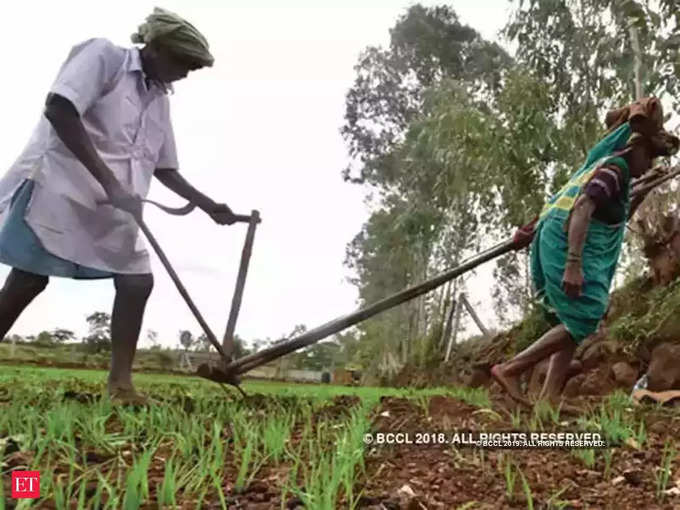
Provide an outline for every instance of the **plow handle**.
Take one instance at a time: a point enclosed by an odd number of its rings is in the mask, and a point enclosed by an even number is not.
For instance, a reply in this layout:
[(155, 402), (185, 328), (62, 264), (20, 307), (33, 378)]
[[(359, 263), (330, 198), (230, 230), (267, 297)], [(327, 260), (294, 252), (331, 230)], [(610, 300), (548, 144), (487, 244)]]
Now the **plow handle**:
[(515, 242), (510, 239), (466, 261), (458, 266), (423, 283), (409, 288), (350, 314), (338, 318), (294, 338), (274, 345), (259, 352), (242, 357), (230, 363), (225, 367), (225, 371), (240, 374), (299, 349), (315, 343), (329, 336), (365, 320), (383, 311), (415, 298), (432, 290), (489, 260), (515, 249)]

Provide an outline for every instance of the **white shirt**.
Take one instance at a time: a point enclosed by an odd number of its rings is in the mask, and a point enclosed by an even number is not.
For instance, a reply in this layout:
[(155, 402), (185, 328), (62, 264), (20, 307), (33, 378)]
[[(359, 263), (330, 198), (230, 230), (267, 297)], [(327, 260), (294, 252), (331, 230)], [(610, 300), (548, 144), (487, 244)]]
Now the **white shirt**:
[[(70, 100), (80, 115), (82, 122), (98, 153), (122, 185), (143, 198), (147, 196), (155, 168), (178, 168), (178, 163), (166, 92), (154, 83), (147, 89), (138, 48), (120, 48), (105, 39), (91, 39), (73, 47), (50, 90)], [(84, 266), (117, 273), (150, 273), (149, 256), (136, 224), (130, 213), (97, 203), (108, 199), (100, 184), (60, 140), (51, 124), (43, 115), (25, 149), (0, 182), (0, 221), (4, 221), (13, 193), (25, 178), (32, 178), (36, 184), (26, 212), (26, 221), (50, 253)]]

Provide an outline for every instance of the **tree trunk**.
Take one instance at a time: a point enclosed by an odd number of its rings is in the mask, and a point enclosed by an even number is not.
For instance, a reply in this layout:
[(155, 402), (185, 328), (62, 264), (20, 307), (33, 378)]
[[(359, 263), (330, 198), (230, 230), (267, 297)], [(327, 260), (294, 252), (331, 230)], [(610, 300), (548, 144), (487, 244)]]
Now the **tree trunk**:
[(449, 340), (451, 336), (451, 332), (452, 328), (453, 320), (457, 306), (457, 302), (454, 298), (451, 303), (448, 315), (441, 339), (440, 343), (442, 350), (447, 349)]
[(439, 322), (443, 324), (444, 319), (445, 321), (446, 312), (448, 308), (449, 295), (451, 283), (450, 281), (444, 288), (442, 288), (439, 294), (439, 298), (437, 311), (437, 315)]
[(452, 286), (450, 281), (446, 287), (445, 291), (444, 306), (440, 313), (441, 334), (437, 345), (438, 349), (444, 349), (446, 346), (447, 332), (446, 334), (447, 328), (450, 328), (451, 317), (453, 312), (449, 310), (453, 305), (451, 298), (451, 290)]
[(442, 293), (443, 297), (443, 306), (440, 310), (441, 321), (442, 325), (446, 319), (449, 306), (450, 306), (451, 300), (452, 282), (448, 282), (445, 289)]
[(462, 293), (460, 299), (477, 326), (485, 337), (489, 337), (489, 332), (483, 324), (474, 310), (467, 299)]
[(460, 318), (462, 307), (461, 296), (459, 296), (456, 305), (455, 320), (453, 328), (453, 333), (449, 341), (445, 357), (445, 362), (449, 361), (451, 349), (453, 344), (456, 343), (458, 330), (460, 325)]
[(451, 336), (452, 327), (453, 319), (458, 301), (457, 301), (456, 297), (458, 290), (458, 284), (460, 280), (456, 279), (452, 282), (452, 286), (450, 294), (451, 302), (447, 319), (447, 323), (444, 329), (445, 330), (442, 339), (442, 343), (441, 347), (444, 352), (447, 349), (449, 340)]

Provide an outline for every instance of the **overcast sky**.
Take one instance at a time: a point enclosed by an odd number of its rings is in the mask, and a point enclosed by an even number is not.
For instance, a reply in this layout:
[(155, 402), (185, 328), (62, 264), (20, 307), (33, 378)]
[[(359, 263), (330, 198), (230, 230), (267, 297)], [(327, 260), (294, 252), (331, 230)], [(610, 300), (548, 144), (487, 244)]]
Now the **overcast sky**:
[[(72, 45), (91, 37), (106, 37), (118, 45), (129, 46), (129, 36), (157, 4), (185, 17), (207, 36), (216, 60), (213, 68), (198, 70), (176, 85), (171, 108), (182, 174), (197, 188), (241, 214), (258, 208), (264, 221), (258, 227), (236, 333), (247, 339), (278, 337), (300, 323), (313, 327), (356, 309), (357, 290), (344, 281), (348, 274), (343, 265), (345, 247), (367, 218), (362, 187), (342, 182), (341, 173), (349, 158), (339, 130), (343, 123), (345, 94), (353, 82), (356, 57), (367, 45), (387, 45), (389, 29), (412, 2), (396, 0), (314, 1), (180, 1), (150, 2), (146, 0), (103, 2), (65, 0), (61, 2), (14, 2), (0, 36), (4, 52), (3, 92), (0, 98), (1, 123), (0, 170), (6, 171), (23, 148), (39, 118), (45, 94)], [(148, 206), (144, 218), (218, 337), (223, 335), (247, 225), (217, 226), (199, 210), (183, 217), (170, 216)], [(26, 335), (63, 326), (85, 335), (87, 315), (95, 311), (111, 311), (114, 293), (112, 281), (81, 282), (53, 277), (48, 287), (23, 314), (10, 332)], [(176, 346), (179, 329), (201, 330), (157, 258), (152, 254), (156, 284), (149, 302), (143, 328), (157, 330), (162, 344)], [(506, 0), (461, 0), (450, 2), (463, 20), (491, 39), (504, 23), (511, 4)], [(470, 292), (486, 321), (493, 322), (487, 285)], [(154, 182), (149, 196), (172, 206), (184, 205), (184, 201)], [(3, 281), (10, 269), (0, 265), (0, 277)]]

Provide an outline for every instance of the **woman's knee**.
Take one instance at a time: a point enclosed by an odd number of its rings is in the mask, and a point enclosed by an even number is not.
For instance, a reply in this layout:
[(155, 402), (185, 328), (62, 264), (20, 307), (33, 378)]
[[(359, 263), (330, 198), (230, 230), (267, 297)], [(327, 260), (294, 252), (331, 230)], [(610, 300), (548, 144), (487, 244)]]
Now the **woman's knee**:
[(115, 291), (124, 293), (132, 297), (144, 298), (145, 299), (149, 297), (153, 288), (154, 282), (153, 275), (150, 273), (146, 274), (134, 274), (116, 275), (114, 278)]

